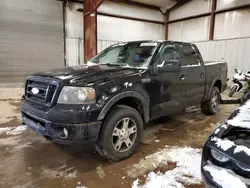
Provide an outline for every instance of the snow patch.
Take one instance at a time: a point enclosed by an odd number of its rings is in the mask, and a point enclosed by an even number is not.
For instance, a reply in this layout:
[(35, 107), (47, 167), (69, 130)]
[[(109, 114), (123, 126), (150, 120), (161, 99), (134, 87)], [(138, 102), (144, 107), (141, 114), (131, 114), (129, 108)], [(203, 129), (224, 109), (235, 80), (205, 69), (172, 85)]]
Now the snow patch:
[(68, 79), (72, 77), (72, 75), (66, 75), (68, 76), (64, 75), (60, 75), (62, 76), (58, 76), (56, 77), (62, 80)]
[[(134, 181), (132, 188), (152, 188), (150, 187), (159, 188), (165, 187), (172, 188), (170, 187), (184, 188), (184, 184), (200, 184), (201, 182), (200, 166), (201, 158), (201, 149), (197, 149), (186, 147), (182, 148), (166, 148), (161, 151), (147, 157), (157, 160), (156, 161), (162, 160), (172, 162), (176, 162), (176, 167), (172, 170), (170, 170), (164, 173), (159, 172), (155, 173), (156, 172), (150, 172), (147, 177), (145, 185), (139, 185), (139, 180)], [(148, 161), (145, 159), (146, 162), (144, 164), (146, 165)]]
[(217, 128), (214, 132), (214, 134), (218, 134), (220, 132), (220, 128)]
[(99, 166), (96, 168), (96, 172), (98, 175), (100, 179), (101, 177), (101, 179), (105, 177), (106, 176), (105, 172), (101, 166)]
[(249, 157), (250, 155), (250, 149), (244, 146), (237, 146), (234, 151), (235, 155), (236, 153), (245, 152)]
[(76, 188), (88, 188), (82, 185), (78, 186), (80, 185), (77, 185)]
[(90, 61), (88, 61), (87, 64), (87, 66), (93, 66), (97, 65), (97, 64)]
[(48, 177), (53, 179), (62, 178), (68, 179), (72, 179), (77, 177), (77, 170), (73, 167), (67, 168), (66, 164), (61, 166), (55, 169), (45, 168), (43, 166), (42, 170), (42, 174), (44, 177)]
[(19, 126), (11, 130), (6, 132), (6, 135), (18, 135), (22, 133), (27, 130), (27, 126), (23, 125), (21, 126)]
[(6, 135), (6, 132), (10, 131), (12, 128), (13, 127), (2, 127), (4, 128), (0, 128), (0, 135), (5, 133)]
[(227, 121), (228, 124), (234, 126), (246, 128), (250, 129), (250, 100), (248, 101), (247, 101), (245, 105), (241, 106), (239, 109), (239, 113), (232, 119)]
[(134, 85), (131, 83), (125, 82), (124, 85), (127, 89), (128, 86), (131, 87)]
[(228, 124), (225, 124), (221, 125), (221, 128), (228, 129), (229, 125)]
[(213, 165), (208, 165), (203, 167), (204, 170), (210, 173), (213, 178), (213, 180), (224, 188), (236, 188), (234, 187), (241, 188), (247, 188), (246, 184), (238, 177), (231, 171), (221, 168), (217, 167)]
[(226, 151), (235, 145), (234, 142), (233, 142), (229, 140), (223, 140), (219, 138), (215, 137), (214, 137), (210, 140), (215, 141), (215, 145), (225, 151)]
[(234, 150), (234, 154), (238, 153), (243, 152), (249, 156), (250, 156), (250, 149), (244, 146), (240, 146), (235, 144), (233, 141), (227, 140), (223, 140), (219, 138), (215, 137), (210, 140), (215, 141), (216, 146), (220, 148), (225, 151), (226, 151), (231, 148), (234, 147), (235, 147)]

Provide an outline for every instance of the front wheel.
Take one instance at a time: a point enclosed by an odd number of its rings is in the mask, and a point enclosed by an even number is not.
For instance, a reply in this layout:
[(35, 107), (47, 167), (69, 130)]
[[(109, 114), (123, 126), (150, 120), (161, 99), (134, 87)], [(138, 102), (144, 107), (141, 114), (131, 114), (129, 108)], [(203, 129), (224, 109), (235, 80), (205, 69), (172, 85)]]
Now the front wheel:
[(210, 94), (209, 99), (208, 101), (202, 103), (201, 105), (201, 109), (203, 113), (208, 115), (212, 115), (216, 114), (217, 111), (219, 106), (220, 97), (220, 93), (218, 87), (213, 87)]
[(235, 85), (230, 89), (229, 96), (230, 97), (232, 97), (235, 92), (236, 92), (237, 88), (237, 86)]
[(143, 122), (140, 114), (134, 109), (130, 107), (122, 105), (119, 105), (114, 108), (105, 120), (102, 126), (100, 134), (98, 140), (96, 144), (96, 149), (100, 155), (107, 159), (111, 161), (117, 161), (122, 160), (131, 156), (136, 150), (140, 144), (142, 139), (143, 129)]

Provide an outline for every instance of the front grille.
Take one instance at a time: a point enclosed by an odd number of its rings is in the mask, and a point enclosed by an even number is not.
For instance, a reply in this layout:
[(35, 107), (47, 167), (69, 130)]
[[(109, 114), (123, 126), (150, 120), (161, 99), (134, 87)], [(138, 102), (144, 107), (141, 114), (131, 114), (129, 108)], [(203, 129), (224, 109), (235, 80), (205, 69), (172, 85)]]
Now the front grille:
[(33, 101), (35, 103), (36, 103), (47, 106), (51, 105), (53, 101), (53, 99), (56, 93), (57, 87), (57, 86), (54, 82), (52, 83), (46, 80), (47, 81), (32, 79), (33, 78), (29, 79), (28, 79), (26, 83), (26, 88), (25, 95), (26, 99)]

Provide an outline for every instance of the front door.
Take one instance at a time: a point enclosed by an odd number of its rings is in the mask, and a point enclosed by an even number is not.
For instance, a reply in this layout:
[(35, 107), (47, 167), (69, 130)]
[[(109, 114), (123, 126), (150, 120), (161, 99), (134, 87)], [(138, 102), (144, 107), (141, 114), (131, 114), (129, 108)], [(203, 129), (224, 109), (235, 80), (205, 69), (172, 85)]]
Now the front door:
[[(152, 107), (152, 114), (153, 118), (165, 115), (169, 115), (174, 114), (181, 111), (184, 107), (185, 93), (185, 82), (182, 78), (183, 74), (184, 74), (182, 68), (177, 72), (158, 72), (156, 75), (152, 76), (152, 83), (150, 92)], [(168, 62), (171, 63), (181, 63), (181, 57), (179, 53), (178, 46), (171, 44), (166, 43), (162, 48), (153, 66), (155, 69), (163, 64)]]

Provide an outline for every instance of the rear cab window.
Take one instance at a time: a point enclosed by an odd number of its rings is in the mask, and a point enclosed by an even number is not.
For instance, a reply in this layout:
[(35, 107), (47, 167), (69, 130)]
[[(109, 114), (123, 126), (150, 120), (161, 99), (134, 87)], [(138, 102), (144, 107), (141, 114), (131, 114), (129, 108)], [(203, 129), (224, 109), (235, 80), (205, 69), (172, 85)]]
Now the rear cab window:
[(186, 62), (186, 66), (188, 67), (193, 66), (201, 66), (201, 64), (199, 56), (195, 48), (191, 45), (186, 44), (181, 46), (184, 57)]

